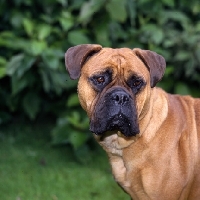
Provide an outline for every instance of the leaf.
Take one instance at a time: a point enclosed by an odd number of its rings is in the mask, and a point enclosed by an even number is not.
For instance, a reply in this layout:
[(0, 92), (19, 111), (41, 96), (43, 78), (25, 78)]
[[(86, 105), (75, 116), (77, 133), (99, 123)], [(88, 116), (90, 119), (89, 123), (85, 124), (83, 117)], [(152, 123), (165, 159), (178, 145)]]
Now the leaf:
[(70, 116), (68, 116), (68, 120), (70, 124), (71, 123), (74, 127), (78, 128), (80, 124), (80, 120), (81, 118), (80, 113), (76, 112), (78, 111), (73, 111), (75, 112), (72, 112)]
[(7, 62), (5, 58), (1, 56), (0, 57), (0, 67), (5, 66)]
[(193, 5), (191, 7), (192, 12), (197, 15), (200, 13), (200, 6), (199, 1), (193, 1)]
[(60, 95), (64, 88), (65, 90), (66, 86), (66, 74), (64, 74), (64, 73), (60, 71), (50, 70), (49, 73), (49, 75), (51, 83), (51, 87), (52, 91), (53, 91), (57, 94)]
[(45, 52), (41, 55), (43, 59), (43, 60), (46, 65), (47, 66), (52, 69), (55, 70), (59, 68), (59, 59), (54, 55), (50, 55)]
[(0, 56), (0, 79), (4, 77), (6, 74), (6, 66), (7, 62), (5, 58)]
[(20, 92), (21, 91), (27, 86), (29, 81), (28, 77), (24, 76), (20, 78), (19, 78), (15, 75), (14, 74), (11, 78), (12, 94), (13, 96)]
[(111, 46), (111, 42), (110, 40), (108, 26), (106, 22), (107, 21), (106, 18), (103, 22), (98, 25), (94, 31), (96, 36), (97, 43), (98, 43), (104, 46)]
[(0, 79), (4, 77), (5, 75), (6, 77), (6, 68), (4, 67), (0, 67)]
[[(30, 50), (30, 40), (28, 40), (21, 38), (14, 38), (9, 45), (9, 42), (8, 45), (11, 49), (17, 50), (21, 50), (23, 53), (28, 52), (29, 54)], [(14, 40), (14, 44), (13, 42)]]
[(85, 24), (89, 22), (91, 18), (95, 13), (96, 12), (102, 7), (105, 1), (106, 0), (97, 0), (99, 1), (94, 0), (90, 0), (90, 1), (85, 2), (81, 8), (80, 14), (78, 20), (79, 21)]
[(60, 60), (58, 59), (63, 59), (64, 51), (62, 50), (58, 47), (59, 48), (55, 47), (57, 48), (53, 47), (49, 47), (51, 48), (47, 48), (41, 55), (43, 59), (48, 59), (54, 57), (54, 58)]
[(61, 117), (63, 118), (58, 118), (56, 124), (56, 125), (52, 130), (51, 134), (52, 136), (52, 143), (53, 145), (64, 144), (68, 143), (68, 139), (69, 135), (70, 134), (72, 130), (68, 122), (67, 117)]
[(170, 7), (174, 7), (175, 5), (175, 4), (174, 0), (162, 0), (164, 4)]
[(39, 70), (39, 72), (41, 76), (42, 82), (43, 84), (42, 85), (45, 92), (50, 92), (51, 87), (51, 83), (49, 77), (49, 73), (44, 70), (46, 69), (41, 67)]
[(183, 12), (175, 10), (169, 10), (167, 11), (163, 11), (162, 14), (161, 18), (164, 23), (168, 22), (170, 20), (176, 21), (180, 23), (184, 28), (188, 28), (187, 27), (190, 21), (186, 14), (183, 13)]
[(109, 24), (110, 34), (111, 40), (116, 41), (118, 41), (120, 39), (126, 40), (128, 36), (128, 34), (120, 24), (116, 22), (113, 22)]
[(74, 132), (71, 132), (68, 139), (71, 144), (73, 145), (74, 149), (78, 149), (79, 148), (86, 143), (86, 142), (88, 138), (87, 134), (76, 131), (72, 131)]
[(89, 135), (85, 133), (77, 131), (72, 128), (71, 127), (67, 121), (64, 122), (66, 123), (59, 124), (57, 123), (58, 126), (57, 126), (53, 129), (52, 134), (53, 139), (52, 144), (56, 145), (61, 144), (71, 144), (73, 146), (74, 150), (77, 150), (85, 144), (89, 137)]
[(32, 36), (34, 33), (34, 29), (35, 25), (33, 21), (27, 18), (25, 18), (23, 19), (23, 23), (26, 33), (30, 36)]
[(16, 75), (19, 77), (17, 78), (21, 78), (25, 73), (26, 72), (31, 68), (36, 60), (36, 58), (32, 56), (28, 55), (25, 55), (21, 63), (21, 66), (18, 67), (16, 71)]
[(14, 38), (15, 36), (16, 35), (12, 32), (10, 31), (3, 31), (1, 32), (0, 33), (0, 38), (7, 39)]
[(17, 12), (15, 12), (12, 17), (11, 20), (11, 24), (12, 22), (13, 27), (17, 28), (21, 28), (22, 27), (23, 19), (23, 13)]
[(75, 94), (70, 95), (67, 101), (67, 107), (71, 107), (75, 106), (80, 105), (80, 104), (77, 93), (73, 93)]
[(46, 41), (42, 41), (32, 40), (29, 44), (29, 45), (27, 49), (33, 56), (37, 56), (41, 54), (47, 47), (47, 45)]
[(185, 64), (185, 74), (187, 78), (191, 77), (191, 78), (195, 77), (196, 72), (195, 67), (195, 63), (194, 59), (189, 59)]
[(40, 109), (40, 99), (38, 94), (33, 92), (28, 92), (30, 93), (27, 93), (23, 99), (23, 107), (25, 111), (25, 112), (29, 117), (29, 118), (33, 120), (33, 118), (34, 120), (36, 116)]
[(164, 35), (163, 31), (161, 30), (163, 29), (157, 29), (155, 33), (154, 31), (154, 34), (152, 36), (152, 40), (155, 44), (159, 44), (163, 41)]
[(5, 32), (0, 33), (0, 46), (8, 48), (11, 50), (17, 50), (18, 53), (20, 49), (21, 50), (22, 50), (21, 54), (22, 54), (28, 49), (29, 51), (30, 47), (29, 48), (30, 41), (24, 38), (20, 37), (18, 37), (12, 33), (8, 31), (3, 31)]
[(182, 50), (178, 52), (177, 53), (174, 57), (177, 61), (184, 61), (190, 59), (191, 55), (191, 52), (190, 51)]
[(120, 22), (124, 22), (127, 18), (127, 13), (125, 7), (126, 0), (112, 0), (108, 1), (108, 2), (106, 6), (106, 9), (110, 15), (113, 20), (116, 20)]
[(136, 11), (137, 6), (135, 0), (127, 0), (127, 11), (129, 15), (132, 27), (133, 26), (135, 25), (135, 19), (137, 15), (137, 9)]
[(83, 31), (81, 30), (73, 30), (75, 31), (70, 31), (68, 34), (68, 41), (73, 45), (83, 44), (87, 44), (91, 42), (90, 41)]
[(60, 18), (59, 21), (64, 31), (68, 31), (71, 27), (73, 27), (74, 24), (73, 23), (70, 19)]
[(51, 69), (44, 66), (41, 66), (39, 70), (39, 72), (41, 76), (43, 84), (43, 89), (44, 87), (45, 92), (49, 92), (52, 91), (59, 95), (63, 90), (63, 89), (67, 87), (66, 80), (67, 76), (63, 72), (55, 70), (51, 70)]
[(67, 115), (68, 122), (76, 129), (81, 130), (83, 131), (88, 130), (89, 119), (86, 117), (85, 119), (85, 116), (82, 120), (82, 117), (81, 112), (73, 111), (68, 117)]
[(63, 29), (63, 30), (67, 31), (72, 27), (74, 26), (74, 20), (71, 14), (71, 13), (64, 11), (59, 19), (59, 21)]
[(162, 29), (154, 24), (148, 24), (144, 26), (141, 29), (141, 36), (140, 36), (142, 41), (144, 42), (148, 42), (150, 41), (156, 44), (160, 44), (162, 41), (164, 37), (164, 34)]
[(183, 95), (189, 95), (190, 93), (190, 91), (187, 85), (181, 82), (177, 82), (179, 83), (176, 83), (175, 88), (175, 93)]
[(16, 78), (19, 78), (24, 75), (25, 72), (29, 70), (32, 66), (36, 59), (37, 58), (28, 55), (20, 54), (19, 55), (13, 56), (10, 61), (9, 63), (8, 61), (6, 72), (8, 75), (12, 76), (14, 75), (18, 77)]
[(37, 35), (39, 40), (43, 40), (48, 37), (51, 33), (52, 29), (52, 27), (46, 24), (40, 24), (39, 26), (38, 24), (37, 31)]
[(80, 10), (81, 7), (85, 1), (86, 0), (73, 0), (71, 3), (71, 7), (69, 7), (73, 10)]
[(175, 67), (171, 66), (168, 65), (165, 71), (165, 76), (169, 76), (173, 74), (174, 72), (174, 68)]
[(61, 3), (61, 4), (63, 7), (67, 6), (68, 2), (65, 0), (57, 0), (57, 2)]
[(7, 65), (6, 72), (9, 76), (12, 76), (17, 70), (21, 65), (22, 61), (24, 58), (24, 54), (19, 54), (14, 56), (13, 56), (10, 61), (9, 61)]

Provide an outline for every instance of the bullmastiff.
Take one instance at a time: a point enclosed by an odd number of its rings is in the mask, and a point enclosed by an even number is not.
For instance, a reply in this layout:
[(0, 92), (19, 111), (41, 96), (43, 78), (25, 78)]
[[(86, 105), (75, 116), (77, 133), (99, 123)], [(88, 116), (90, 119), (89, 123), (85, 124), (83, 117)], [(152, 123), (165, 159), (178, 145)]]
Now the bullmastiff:
[(86, 112), (90, 120), (90, 130), (98, 142), (108, 154), (114, 177), (117, 183), (135, 200), (200, 200), (200, 99), (195, 99), (189, 96), (172, 95), (155, 86), (161, 79), (164, 73), (166, 64), (164, 58), (156, 53), (148, 50), (123, 48), (116, 49), (108, 48), (104, 48), (97, 44), (84, 44), (69, 48), (65, 55), (65, 63), (71, 79), (79, 79), (78, 86), (78, 94), (81, 105)]

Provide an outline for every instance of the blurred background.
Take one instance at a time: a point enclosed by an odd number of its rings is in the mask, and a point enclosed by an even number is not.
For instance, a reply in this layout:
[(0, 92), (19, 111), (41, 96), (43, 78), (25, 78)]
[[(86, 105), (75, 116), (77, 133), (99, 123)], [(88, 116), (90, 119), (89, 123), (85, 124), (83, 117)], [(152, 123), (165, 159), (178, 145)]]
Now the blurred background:
[(71, 81), (66, 71), (64, 61), (64, 54), (69, 47), (85, 43), (95, 43), (114, 48), (122, 47), (150, 49), (164, 56), (168, 65), (163, 79), (158, 85), (171, 93), (188, 94), (200, 98), (200, 0), (194, 0), (97, 0), (9, 0), (0, 0), (0, 6), (0, 195), (2, 200), (69, 199), (105, 199), (129, 199), (113, 180), (107, 158), (105, 154), (94, 141), (91, 134), (88, 130), (88, 120), (84, 111), (80, 108), (76, 90), (77, 81)]

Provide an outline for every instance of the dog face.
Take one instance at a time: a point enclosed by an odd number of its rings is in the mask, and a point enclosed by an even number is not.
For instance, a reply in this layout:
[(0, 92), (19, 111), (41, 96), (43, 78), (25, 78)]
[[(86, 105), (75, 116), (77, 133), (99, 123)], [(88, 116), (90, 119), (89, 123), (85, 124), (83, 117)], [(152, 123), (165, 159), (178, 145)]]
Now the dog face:
[(117, 49), (107, 48), (103, 48), (99, 45), (79, 45), (69, 49), (65, 56), (67, 68), (72, 79), (80, 78), (78, 84), (78, 93), (80, 102), (82, 106), (86, 111), (90, 119), (90, 130), (96, 134), (101, 135), (107, 132), (114, 131), (114, 132), (119, 131), (126, 137), (134, 136), (140, 132), (139, 127), (139, 121), (145, 114), (149, 108), (149, 101), (151, 90), (162, 77), (164, 73), (165, 63), (164, 58), (154, 52), (138, 49), (133, 49), (133, 50), (126, 48)]

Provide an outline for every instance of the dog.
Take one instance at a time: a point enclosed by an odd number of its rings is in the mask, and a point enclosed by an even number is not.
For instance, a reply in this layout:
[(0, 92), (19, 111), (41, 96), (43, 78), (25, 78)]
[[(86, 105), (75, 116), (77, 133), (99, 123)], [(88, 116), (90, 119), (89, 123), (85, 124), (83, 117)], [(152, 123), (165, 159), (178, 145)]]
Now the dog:
[(104, 48), (100, 45), (96, 44), (84, 44), (69, 48), (65, 54), (65, 64), (71, 79), (79, 79), (78, 84), (78, 94), (81, 105), (86, 112), (90, 120), (90, 130), (97, 141), (103, 148), (107, 152), (112, 169), (113, 176), (118, 184), (135, 200), (200, 200), (200, 99), (188, 96), (172, 95), (155, 86), (163, 77), (166, 65), (165, 59), (160, 55), (152, 51), (139, 49), (120, 48), (116, 49), (108, 48)]

